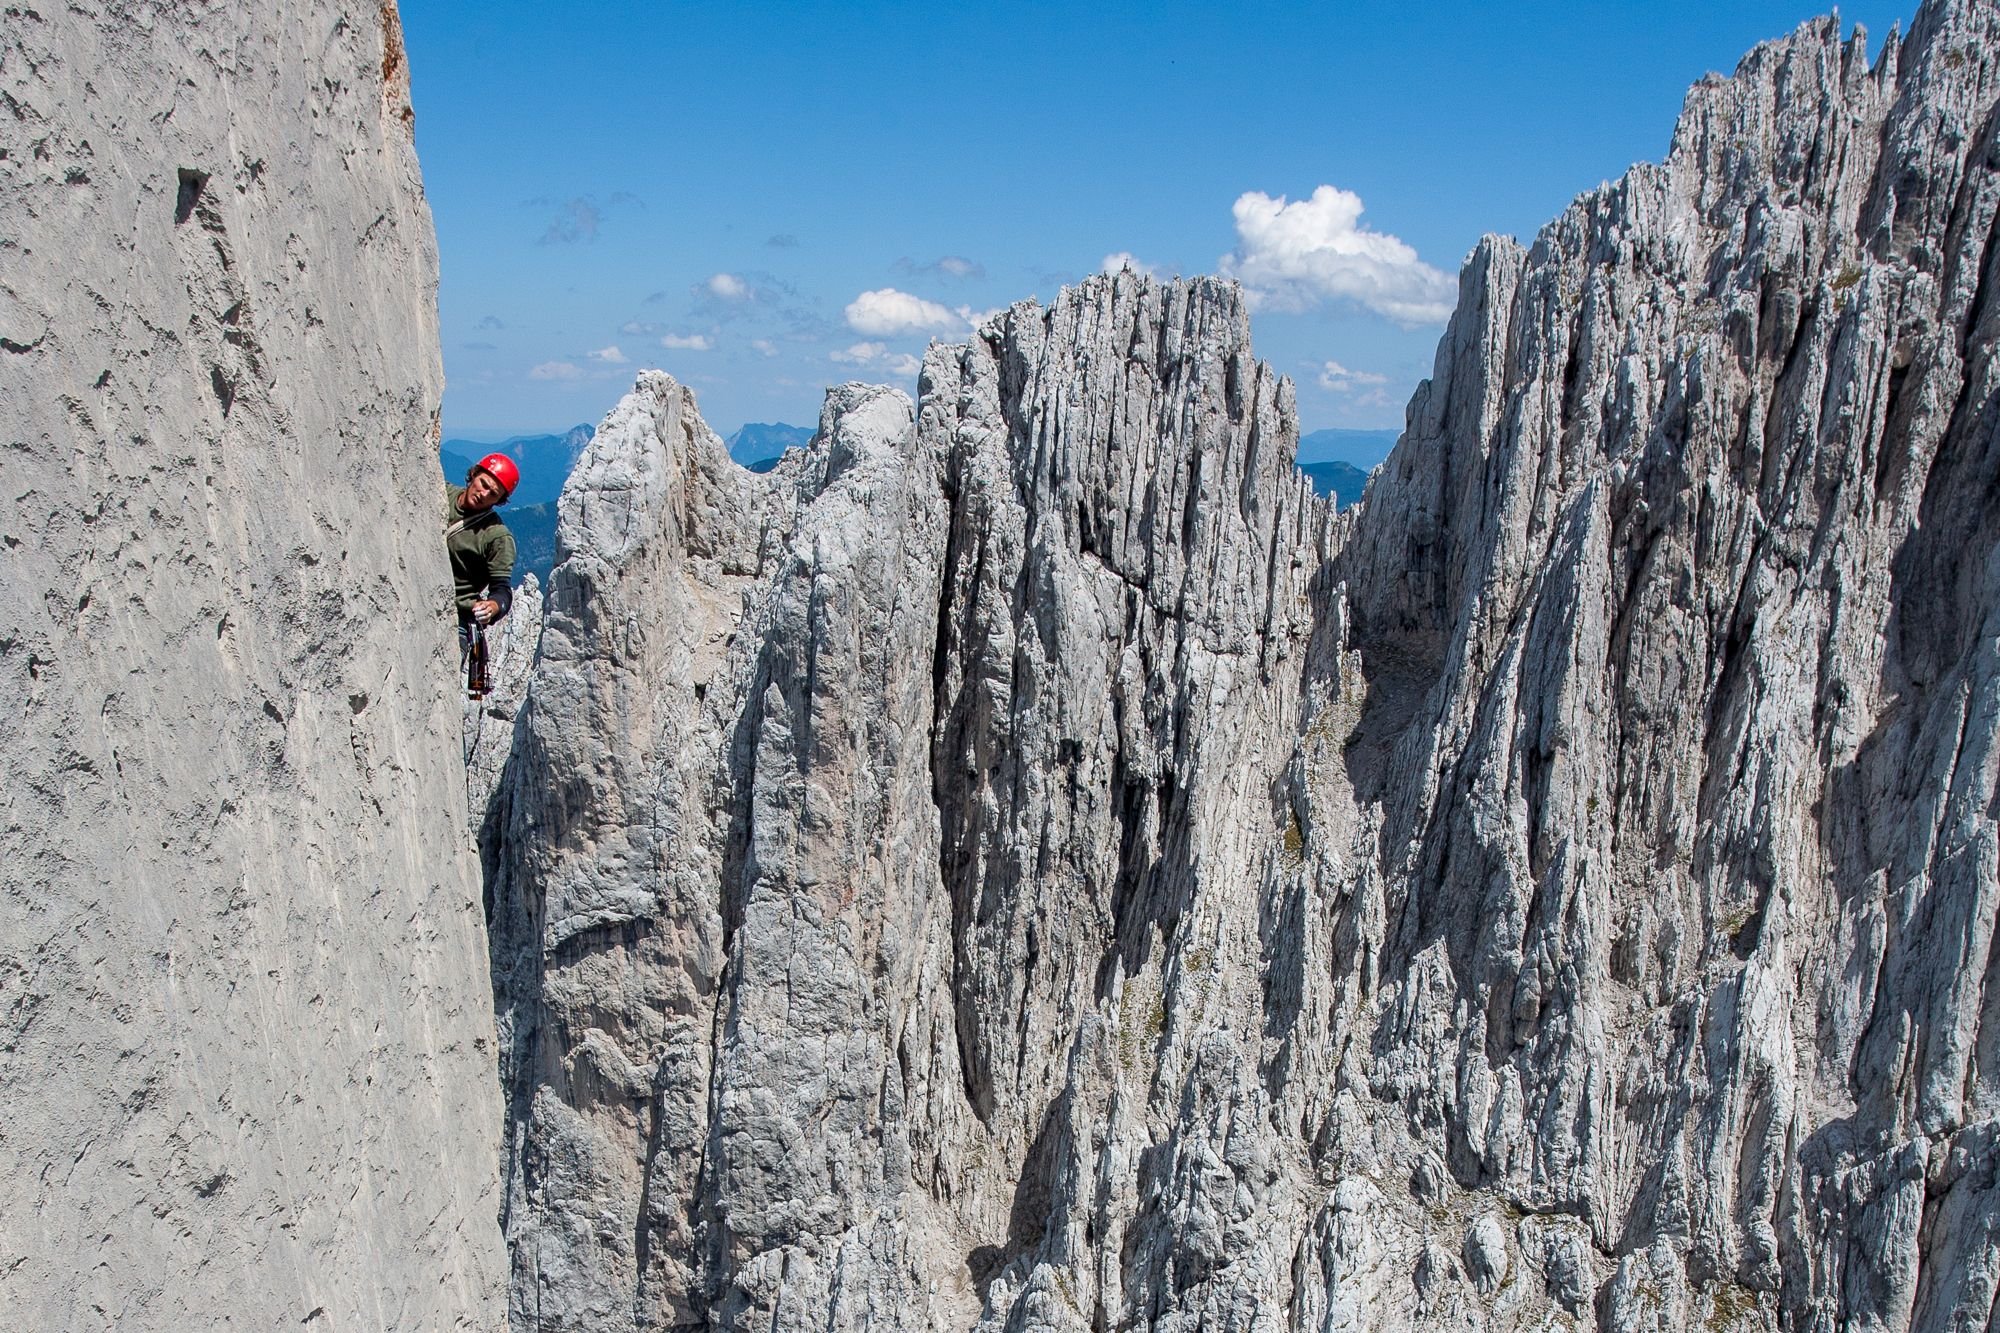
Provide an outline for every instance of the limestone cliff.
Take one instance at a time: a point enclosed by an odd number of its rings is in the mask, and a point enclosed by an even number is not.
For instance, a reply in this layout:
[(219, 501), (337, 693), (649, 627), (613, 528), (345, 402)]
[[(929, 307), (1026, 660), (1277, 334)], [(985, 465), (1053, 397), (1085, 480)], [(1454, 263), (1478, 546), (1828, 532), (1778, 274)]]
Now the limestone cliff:
[(7, 403), (0, 503), (0, 805), (0, 1327), (11, 1329), (294, 1327), (341, 1330), (495, 1327), (506, 1277), (495, 1183), (499, 1126), (475, 861), (467, 839), (446, 566), (436, 537), (437, 257), (412, 141), (412, 117), (396, 7), (278, 4), (8, 6), (0, 29), (0, 397)]
[(515, 718), (523, 703), (541, 627), (543, 600), (540, 580), (531, 572), (513, 589), (511, 611), (497, 626), (487, 628), (489, 693), (481, 700), (466, 699), (462, 706), (461, 735), (464, 755), (470, 840), (475, 844), (511, 750)]
[(1999, 30), (1990, 4), (1932, 3), (1870, 64), (1864, 36), (1816, 21), (1691, 91), (1668, 160), (1580, 198), (1527, 248), (1493, 237), (1465, 264), (1459, 304), (1397, 448), (1354, 510), (1337, 516), (1297, 475), (1290, 385), (1252, 360), (1242, 296), (1228, 283), (1100, 276), (928, 354), (917, 400), (853, 384), (831, 391), (814, 445), (763, 477), (734, 468), (685, 389), (650, 371), (600, 429), (565, 495), (539, 653), (483, 837), (508, 1116), (504, 1166), (517, 1328), (1124, 1330), (1985, 1328), (2000, 1279), (2000, 994), (1993, 931), (2000, 888), (2000, 364)]

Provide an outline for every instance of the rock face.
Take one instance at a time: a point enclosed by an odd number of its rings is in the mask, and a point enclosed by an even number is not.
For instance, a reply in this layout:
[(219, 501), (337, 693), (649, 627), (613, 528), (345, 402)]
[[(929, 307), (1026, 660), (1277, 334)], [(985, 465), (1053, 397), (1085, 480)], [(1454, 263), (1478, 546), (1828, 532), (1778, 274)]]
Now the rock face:
[(685, 390), (652, 371), (605, 422), (565, 493), (540, 651), (484, 836), (508, 1120), (504, 1166), (517, 1328), (1084, 1329), (1952, 1329), (1988, 1325), (2000, 1276), (2000, 955), (1995, 952), (2000, 776), (2000, 274), (2000, 33), (1990, 6), (1933, 2), (1874, 62), (1830, 20), (1809, 24), (1691, 92), (1668, 160), (1581, 198), (1528, 248), (1490, 237), (1466, 263), (1459, 304), (1397, 448), (1353, 511), (1337, 515), (1297, 475), (1290, 385), (1251, 359), (1242, 297), (1230, 284), (1101, 276), (928, 354), (918, 399), (852, 385), (831, 391), (814, 445), (760, 478), (732, 466)]
[(0, 662), (8, 701), (0, 737), (0, 1325), (10, 1329), (289, 1327), (352, 1329), (494, 1327), (507, 1266), (495, 1220), (498, 1132), (475, 857), (468, 847), (433, 434), (440, 393), (433, 234), (414, 155), (407, 79), (394, 4), (345, 10), (280, 4), (6, 10), (0, 122), (0, 394), (7, 403), (0, 569)]
[(512, 748), (515, 720), (525, 697), (541, 626), (543, 603), (541, 583), (532, 572), (513, 590), (510, 614), (486, 633), (489, 655), (489, 694), (481, 701), (465, 700), (462, 705), (462, 739), (466, 776), (466, 797), (473, 845), (477, 844), (494, 794)]

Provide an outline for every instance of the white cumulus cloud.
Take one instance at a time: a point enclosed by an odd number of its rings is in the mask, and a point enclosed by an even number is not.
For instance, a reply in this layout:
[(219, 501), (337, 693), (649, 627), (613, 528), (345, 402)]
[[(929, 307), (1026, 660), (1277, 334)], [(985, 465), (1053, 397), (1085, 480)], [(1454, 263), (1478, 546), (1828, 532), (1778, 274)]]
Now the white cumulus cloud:
[(779, 349), (770, 339), (753, 339), (749, 345), (766, 357), (774, 357), (779, 355)]
[(844, 350), (832, 350), (828, 356), (836, 362), (854, 364), (887, 371), (892, 375), (907, 378), (915, 377), (921, 369), (921, 359), (906, 353), (889, 353), (886, 343), (870, 341), (857, 343)]
[(1259, 192), (1245, 192), (1232, 207), (1238, 239), (1236, 250), (1218, 260), (1218, 271), (1243, 283), (1251, 309), (1297, 313), (1327, 301), (1347, 301), (1406, 326), (1441, 323), (1451, 315), (1457, 288), (1452, 277), (1421, 261), (1413, 248), (1394, 236), (1360, 226), (1363, 203), (1357, 194), (1321, 184), (1308, 199), (1291, 202)]
[(1330, 360), (1323, 363), (1318, 375), (1318, 381), (1321, 387), (1340, 392), (1350, 392), (1362, 387), (1388, 384), (1387, 377), (1375, 373), (1351, 371), (1334, 361)]
[(625, 364), (628, 359), (615, 344), (605, 348), (587, 352), (588, 358), (610, 364)]
[(891, 288), (862, 292), (845, 310), (846, 321), (855, 331), (870, 337), (893, 337), (912, 336), (929, 332), (954, 332), (962, 328), (965, 322), (960, 315), (940, 304)]
[(714, 275), (700, 286), (710, 295), (721, 300), (737, 302), (749, 299), (753, 293), (751, 287), (739, 277), (730, 273), (722, 272)]
[(667, 334), (660, 338), (661, 346), (671, 349), (698, 351), (710, 350), (713, 346), (713, 342), (708, 336), (699, 334), (689, 335)]
[(540, 380), (574, 380), (582, 378), (585, 374), (582, 369), (571, 363), (563, 361), (553, 361), (537, 365), (528, 371), (528, 378)]

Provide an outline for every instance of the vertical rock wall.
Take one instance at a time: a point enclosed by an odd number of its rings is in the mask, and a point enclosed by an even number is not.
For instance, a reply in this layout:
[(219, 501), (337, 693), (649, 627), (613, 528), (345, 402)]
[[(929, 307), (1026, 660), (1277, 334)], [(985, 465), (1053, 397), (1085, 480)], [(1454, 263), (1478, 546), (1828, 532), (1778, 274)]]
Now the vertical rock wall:
[(499, 1134), (476, 870), (467, 839), (445, 567), (438, 545), (436, 251), (418, 168), (396, 8), (279, 5), (10, 6), (0, 24), (0, 398), (0, 543), (0, 808), (0, 1326), (17, 1329), (271, 1327), (350, 1329), (493, 1327), (503, 1278), (494, 1150)]
[[(1617, 1329), (1783, 1320), (1798, 1329), (1983, 1327), (1999, 1272), (1994, 1001), (1996, 636), (1995, 398), (1996, 12), (1987, 4), (1932, 4), (1876, 59), (1821, 20), (1692, 91), (1666, 162), (1580, 199), (1527, 249), (1491, 240), (1466, 265), (1458, 313), (1350, 544), (1335, 563), (1371, 694), (1331, 805), (1353, 801), (1369, 854), (1334, 920), (1347, 1023), (1368, 1036), (1354, 1086), (1374, 1143), (1425, 1143), (1448, 1210), (1479, 1196), (1527, 1215), (1510, 1237), (1461, 1251), (1467, 1277), (1525, 1266), (1573, 1311)], [(1473, 1298), (1462, 1285), (1433, 1280), (1423, 1299), (1448, 1318)]]
[(763, 478), (732, 468), (682, 388), (651, 372), (605, 424), (566, 496), (541, 651), (485, 832), (509, 1117), (506, 1172), (517, 1328), (1092, 1330), (1985, 1328), (2000, 1292), (2000, 951), (2000, 501), (1995, 229), (2000, 203), (2000, 17), (1989, 3), (1931, 3), (1879, 55), (1818, 20), (1691, 91), (1668, 160), (1580, 198), (1533, 243), (1483, 242), (1401, 442), (1354, 511), (1335, 517), (1294, 472), (1290, 386), (1251, 359), (1241, 294), (1228, 284), (1101, 276), (928, 354), (918, 402), (852, 385), (831, 392), (815, 444)]

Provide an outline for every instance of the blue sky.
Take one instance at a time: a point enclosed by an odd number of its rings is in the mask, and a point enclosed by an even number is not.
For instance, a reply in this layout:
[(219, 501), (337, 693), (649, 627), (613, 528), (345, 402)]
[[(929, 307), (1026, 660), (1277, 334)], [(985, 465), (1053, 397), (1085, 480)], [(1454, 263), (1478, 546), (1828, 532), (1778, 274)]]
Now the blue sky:
[[(489, 439), (598, 421), (643, 365), (663, 366), (696, 390), (705, 418), (726, 434), (745, 421), (815, 422), (824, 385), (852, 378), (914, 386), (913, 363), (931, 337), (963, 338), (967, 319), (1031, 295), (1044, 299), (1118, 255), (1163, 273), (1233, 272), (1255, 291), (1256, 350), (1298, 383), (1302, 427), (1398, 427), (1410, 388), (1427, 373), (1460, 261), (1486, 231), (1530, 237), (1577, 193), (1664, 153), (1687, 85), (1821, 11), (1802, 3), (1235, 6), (572, 4), (407, 0), (402, 11), (414, 80), (417, 142), (441, 244), (446, 436)], [(1871, 59), (1906, 6), (1842, 10), (1871, 31)]]

